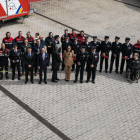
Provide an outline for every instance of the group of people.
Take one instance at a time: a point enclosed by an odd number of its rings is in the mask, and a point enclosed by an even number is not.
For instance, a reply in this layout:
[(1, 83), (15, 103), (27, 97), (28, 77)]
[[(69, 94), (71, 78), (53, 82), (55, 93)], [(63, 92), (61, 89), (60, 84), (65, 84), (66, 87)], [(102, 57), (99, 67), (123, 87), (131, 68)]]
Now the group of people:
[[(39, 79), (40, 77), (39, 84), (43, 83), (42, 82), (42, 77), (44, 69), (44, 83), (47, 84), (47, 70), (49, 66), (51, 55), (52, 57), (52, 82), (58, 83), (59, 79), (57, 75), (57, 71), (59, 71), (60, 63), (62, 63), (62, 72), (65, 68), (65, 81), (69, 82), (70, 78), (71, 72), (72, 71), (76, 70), (74, 83), (76, 83), (78, 79), (79, 71), (80, 73), (80, 83), (83, 83), (83, 78), (85, 66), (87, 73), (87, 79), (86, 83), (90, 82), (91, 74), (92, 72), (92, 83), (95, 83), (96, 72), (98, 63), (100, 57), (100, 68), (99, 72), (102, 72), (103, 61), (105, 60), (105, 73), (108, 73), (108, 67), (109, 55), (110, 51), (112, 52), (111, 57), (109, 73), (112, 73), (113, 64), (115, 59), (116, 63), (115, 65), (116, 69), (115, 72), (119, 75), (119, 65), (120, 53), (122, 53), (121, 63), (120, 70), (120, 74), (124, 73), (123, 72), (125, 61), (126, 63), (126, 72), (129, 66), (131, 72), (130, 81), (136, 81), (136, 75), (140, 68), (140, 61), (139, 57), (140, 51), (140, 40), (138, 40), (136, 44), (132, 45), (130, 42), (130, 38), (126, 37), (124, 45), (119, 42), (120, 38), (116, 36), (113, 43), (109, 42), (109, 36), (105, 36), (103, 41), (100, 43), (97, 38), (97, 36), (93, 36), (93, 41), (89, 42), (88, 36), (85, 36), (83, 29), (78, 35), (73, 28), (71, 33), (66, 29), (60, 39), (59, 35), (52, 36), (54, 35), (51, 31), (48, 36), (43, 41), (43, 36), (40, 36), (39, 33), (35, 33), (35, 38), (31, 36), (30, 32), (27, 32), (27, 37), (23, 37), (21, 31), (18, 32), (18, 36), (13, 39), (11, 36), (10, 32), (6, 32), (6, 36), (3, 40), (0, 51), (0, 79), (3, 80), (3, 69), (5, 66), (5, 75), (7, 79), (9, 79), (8, 72), (8, 60), (9, 58), (12, 70), (12, 80), (16, 79), (15, 78), (15, 69), (17, 66), (18, 74), (18, 80), (20, 80), (20, 77), (25, 75), (25, 83), (29, 82), (28, 81), (28, 75), (31, 76), (31, 82), (34, 83), (33, 78), (33, 71), (35, 68), (35, 76), (37, 76), (37, 71), (39, 68)], [(20, 73), (20, 65), (22, 65), (22, 73)], [(61, 51), (62, 53), (62, 60), (61, 57)]]

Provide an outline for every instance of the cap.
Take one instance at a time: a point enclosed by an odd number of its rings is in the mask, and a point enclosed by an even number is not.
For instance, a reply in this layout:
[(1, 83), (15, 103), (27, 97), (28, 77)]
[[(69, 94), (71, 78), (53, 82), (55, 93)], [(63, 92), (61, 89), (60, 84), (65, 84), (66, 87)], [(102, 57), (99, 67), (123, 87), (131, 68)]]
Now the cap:
[(81, 48), (84, 49), (87, 47), (84, 45), (82, 45)]
[(65, 35), (64, 38), (66, 39), (70, 38), (69, 37)]
[(16, 48), (14, 47), (18, 47), (16, 43), (15, 43), (13, 47)]
[(74, 40), (78, 39), (79, 38), (75, 37)]
[(114, 38), (119, 40), (121, 38), (117, 36)]
[(125, 41), (130, 41), (130, 38), (128, 37), (126, 37)]
[(97, 37), (98, 36), (93, 36), (93, 39), (96, 39)]
[(55, 35), (55, 39), (58, 38), (60, 38), (59, 35)]
[(95, 50), (96, 48), (96, 46), (92, 46), (91, 50)]
[(88, 39), (88, 36), (86, 36), (85, 39)]
[(109, 36), (105, 36), (104, 39), (109, 39)]

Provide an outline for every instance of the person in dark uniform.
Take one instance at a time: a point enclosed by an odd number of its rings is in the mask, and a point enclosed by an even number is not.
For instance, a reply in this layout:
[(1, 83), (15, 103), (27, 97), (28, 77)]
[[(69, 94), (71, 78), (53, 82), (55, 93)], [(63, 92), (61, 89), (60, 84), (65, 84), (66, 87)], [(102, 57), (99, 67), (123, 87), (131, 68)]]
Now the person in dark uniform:
[(3, 43), (1, 44), (0, 55), (0, 80), (3, 80), (3, 69), (5, 66), (5, 75), (6, 79), (9, 79), (8, 72), (8, 60), (9, 54), (9, 50), (5, 48), (5, 44)]
[(37, 76), (37, 59), (38, 55), (41, 51), (41, 48), (45, 47), (41, 44), (40, 39), (37, 39), (36, 42), (38, 42), (34, 45), (33, 50), (34, 54), (35, 52), (35, 76)]
[(48, 53), (45, 52), (45, 48), (41, 48), (41, 52), (38, 56), (37, 66), (38, 66), (40, 78), (39, 84), (41, 84), (42, 80), (42, 71), (44, 68), (44, 83), (47, 84), (46, 77), (47, 77), (46, 72), (47, 74), (47, 70), (49, 66), (49, 57)]
[(129, 69), (130, 67), (130, 72), (131, 72), (129, 81), (132, 81), (136, 83), (138, 82), (138, 79), (136, 77), (140, 69), (140, 61), (139, 54), (138, 53), (134, 53), (134, 57), (130, 59), (129, 63), (128, 64)]
[(74, 61), (74, 64), (72, 66), (72, 71), (76, 70), (75, 69), (76, 61), (76, 56), (79, 51), (81, 51), (80, 43), (78, 41), (77, 37), (74, 38), (74, 43), (72, 43), (72, 49), (74, 52), (74, 59), (73, 57)]
[(69, 32), (68, 34), (68, 29), (66, 29), (65, 28), (64, 33), (61, 37), (61, 44), (64, 40), (65, 42), (65, 36), (68, 36), (69, 38), (70, 34)]
[(64, 61), (64, 51), (68, 49), (67, 48), (69, 45), (72, 46), (72, 42), (70, 40), (69, 42), (69, 37), (67, 36), (65, 36), (65, 41), (62, 42), (62, 61), (63, 59), (62, 66), (62, 71), (64, 71), (64, 66), (65, 68)]
[(57, 76), (57, 71), (59, 71), (59, 69), (61, 61), (60, 55), (58, 51), (59, 50), (59, 46), (57, 45), (56, 44), (54, 51), (53, 49), (52, 58), (52, 72), (53, 70), (52, 78), (52, 82), (57, 83), (58, 79), (59, 80)]
[(125, 40), (125, 42), (122, 46), (122, 57), (120, 70), (120, 74), (124, 73), (123, 72), (124, 64), (126, 60), (126, 73), (127, 71), (127, 65), (129, 61), (131, 53), (132, 53), (133, 49), (133, 48), (132, 44), (128, 43), (130, 42), (130, 38), (127, 37)]
[(20, 80), (20, 66), (21, 54), (21, 50), (19, 49), (18, 51), (16, 43), (14, 46), (14, 50), (11, 50), (10, 53), (10, 57), (12, 69), (12, 80), (14, 80), (15, 76), (15, 68), (17, 65), (18, 73), (18, 80)]
[(80, 50), (76, 57), (77, 63), (76, 68), (76, 72), (74, 84), (75, 83), (77, 82), (78, 75), (80, 70), (80, 83), (83, 83), (83, 77), (85, 64), (87, 61), (87, 52), (85, 50), (86, 48), (87, 47), (82, 45), (81, 48), (82, 46), (81, 51)]
[(21, 76), (24, 76), (25, 64), (24, 57), (24, 53), (27, 52), (27, 48), (32, 46), (29, 44), (28, 43), (28, 39), (26, 38), (25, 37), (23, 45), (21, 46), (22, 58), (22, 72)]
[(104, 40), (105, 38), (105, 41), (102, 41), (101, 44), (101, 55), (100, 68), (100, 72), (99, 70), (100, 74), (102, 71), (102, 67), (104, 59), (105, 57), (105, 73), (108, 73), (108, 63), (109, 53), (111, 49), (111, 42), (107, 41), (109, 40), (109, 36), (105, 36)]
[(87, 61), (89, 68), (88, 66), (87, 73), (87, 79), (86, 83), (88, 83), (90, 79), (91, 75), (91, 71), (92, 73), (92, 81), (93, 85), (95, 82), (96, 70), (99, 59), (99, 54), (100, 53), (96, 52), (96, 46), (92, 46), (91, 52), (90, 56)]
[(46, 36), (45, 43), (45, 44), (47, 48), (47, 52), (49, 55), (49, 60), (50, 58), (51, 53), (52, 55), (53, 48), (53, 44), (54, 40), (53, 33), (51, 32), (49, 32), (49, 36), (47, 38)]
[(118, 71), (119, 62), (120, 54), (122, 47), (122, 45), (119, 41), (120, 37), (115, 36), (117, 37), (115, 37), (115, 42), (112, 43), (112, 53), (110, 67), (110, 73), (112, 73), (112, 69), (114, 61), (115, 58), (116, 60), (116, 68), (115, 72), (118, 74), (119, 74)]
[[(55, 46), (58, 45), (60, 45), (59, 38), (60, 38), (59, 35), (56, 35), (54, 36), (55, 40), (53, 43), (53, 50), (55, 50)], [(58, 52), (60, 55), (61, 50), (60, 46)]]
[(98, 41), (97, 40), (97, 36), (93, 36), (93, 41), (91, 41), (92, 46), (96, 46), (96, 52), (98, 52), (99, 54), (101, 47), (100, 49), (101, 45), (102, 44)]
[(31, 47), (28, 47), (27, 49), (27, 53), (26, 51), (24, 55), (25, 67), (25, 85), (28, 81), (28, 73), (30, 70), (31, 74), (31, 83), (34, 83), (33, 78), (33, 69), (35, 61), (35, 55), (32, 51), (31, 53), (32, 50)]

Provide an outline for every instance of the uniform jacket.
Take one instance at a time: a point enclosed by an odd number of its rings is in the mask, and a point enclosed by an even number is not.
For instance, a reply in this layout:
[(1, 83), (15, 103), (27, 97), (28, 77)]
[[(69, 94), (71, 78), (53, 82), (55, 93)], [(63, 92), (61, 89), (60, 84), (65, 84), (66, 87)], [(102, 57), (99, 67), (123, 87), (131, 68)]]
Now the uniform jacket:
[[(54, 37), (50, 38), (49, 35), (47, 38), (46, 36), (45, 43), (45, 44), (47, 48), (47, 53), (52, 53), (53, 47)], [(49, 49), (48, 46), (51, 46)]]
[(75, 41), (72, 45), (72, 50), (74, 50), (74, 54), (77, 54), (80, 50), (81, 49), (80, 44), (78, 41), (76, 45)]
[(29, 60), (28, 52), (25, 52), (24, 56), (25, 66), (26, 67), (28, 67), (28, 65), (31, 65), (31, 68), (33, 68), (35, 61), (35, 55), (32, 51), (31, 53), (31, 56)]
[(62, 55), (64, 52), (64, 50), (67, 50), (68, 45), (72, 46), (72, 42), (71, 41), (65, 42), (67, 41), (63, 41), (62, 44)]
[[(56, 43), (54, 40), (53, 43), (53, 50), (55, 50), (55, 45), (58, 44), (60, 44), (59, 41)], [(61, 48), (59, 48), (58, 52), (60, 53), (61, 52)]]
[(131, 58), (129, 62), (129, 67), (130, 69), (134, 69), (139, 70), (140, 68), (140, 59), (135, 60), (134, 58)]
[(20, 39), (18, 35), (17, 37), (15, 37), (14, 41), (17, 45), (19, 50), (20, 48), (21, 50), (21, 47), (24, 41), (24, 37), (22, 35)]
[(139, 58), (140, 56), (140, 44), (136, 44), (138, 43), (134, 44), (133, 49), (133, 53), (139, 53)]
[(98, 52), (99, 53), (101, 49), (101, 43), (97, 41), (95, 44), (94, 41), (91, 41), (92, 46), (96, 46), (96, 52)]
[(117, 54), (115, 55), (119, 56), (122, 49), (122, 45), (119, 41), (117, 45), (116, 42), (113, 42), (112, 45), (112, 55)]
[(88, 53), (92, 51), (91, 50), (92, 45), (89, 41), (88, 44), (85, 42), (84, 42), (81, 44), (86, 46), (86, 50)]
[(73, 63), (74, 51), (72, 50), (68, 56), (68, 51), (65, 50), (64, 53), (64, 62), (65, 66), (69, 66), (73, 65)]
[[(65, 34), (64, 33), (61, 37), (61, 44), (64, 40), (65, 42), (65, 36), (64, 38)], [(70, 33), (69, 32), (67, 36), (66, 34), (66, 36), (70, 37)]]
[(23, 45), (22, 43), (21, 50), (23, 56), (26, 51), (27, 53), (27, 48), (32, 46), (29, 44), (27, 44), (27, 47), (24, 43)]
[(41, 52), (38, 56), (37, 62), (37, 66), (40, 66), (40, 68), (47, 68), (45, 67), (49, 66), (49, 57), (48, 53), (45, 53), (45, 57), (43, 62), (43, 59), (42, 54)]
[(78, 41), (80, 44), (81, 45), (84, 41), (85, 43), (85, 37), (80, 35), (78, 37)]
[(3, 55), (0, 55), (0, 61), (8, 61), (9, 54), (9, 50), (5, 48), (5, 50), (0, 49), (0, 53)]
[(69, 35), (69, 40), (72, 42), (74, 42), (74, 38), (79, 36), (77, 35), (79, 34), (75, 33), (74, 36), (71, 32)]
[(3, 39), (3, 43), (4, 43), (6, 48), (10, 50), (12, 50), (14, 45), (14, 41), (12, 37), (8, 38), (6, 37), (4, 38)]
[(59, 70), (60, 62), (61, 64), (61, 59), (58, 51), (57, 50), (53, 50), (52, 57), (52, 70)]
[[(17, 48), (17, 53), (13, 52), (15, 51), (13, 50), (10, 51), (10, 56), (9, 56), (11, 61), (15, 60), (15, 61), (19, 60), (20, 62), (21, 58), (21, 50), (18, 50)], [(19, 62), (18, 61), (18, 63), (19, 63)]]
[(130, 56), (133, 50), (133, 48), (132, 44), (129, 43), (128, 47), (125, 42), (122, 46), (122, 57), (128, 56), (129, 59), (130, 57)]
[(105, 53), (106, 56), (109, 56), (109, 53), (111, 49), (111, 42), (108, 41), (106, 45), (105, 41), (102, 41), (101, 44), (101, 54), (104, 53)]
[(29, 39), (27, 36), (28, 42), (28, 44), (30, 44), (33, 50), (34, 42), (34, 37), (31, 36)]
[(91, 57), (89, 57), (87, 62), (89, 67), (92, 65), (94, 65), (94, 67), (98, 67), (97, 66), (99, 59), (99, 53), (97, 52), (95, 52), (94, 56), (92, 52), (90, 56)]
[(86, 51), (82, 53), (83, 52), (79, 51), (76, 57), (77, 62), (80, 62), (81, 64), (85, 64), (85, 63), (87, 60), (87, 52)]

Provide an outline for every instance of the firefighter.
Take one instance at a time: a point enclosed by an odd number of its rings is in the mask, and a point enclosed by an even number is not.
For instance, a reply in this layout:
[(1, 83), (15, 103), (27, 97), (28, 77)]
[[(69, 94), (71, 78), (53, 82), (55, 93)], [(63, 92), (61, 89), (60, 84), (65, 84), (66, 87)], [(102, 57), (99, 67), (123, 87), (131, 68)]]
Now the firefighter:
[(85, 49), (86, 49), (86, 46), (80, 46), (82, 47), (81, 50), (81, 52), (80, 50), (76, 57), (77, 62), (76, 69), (75, 79), (74, 83), (76, 83), (78, 78), (79, 70), (80, 72), (80, 83), (83, 83), (83, 77), (85, 64), (87, 61), (87, 53)]
[(68, 29), (66, 29), (65, 28), (64, 33), (61, 37), (61, 44), (64, 40), (65, 42), (65, 36), (68, 36), (69, 38), (70, 34), (69, 32), (68, 34)]
[(126, 37), (125, 42), (122, 46), (122, 57), (120, 70), (120, 74), (124, 73), (123, 72), (124, 64), (126, 60), (126, 73), (127, 71), (127, 66), (128, 68), (127, 64), (129, 63), (130, 56), (133, 50), (133, 47), (131, 43), (128, 42), (130, 42), (130, 38)]
[(19, 30), (18, 35), (19, 36), (15, 37), (14, 41), (17, 45), (19, 50), (20, 48), (21, 50), (22, 45), (24, 41), (24, 37), (22, 35), (22, 31), (20, 31)]
[(136, 41), (138, 42), (134, 44), (133, 49), (133, 54), (136, 53), (138, 53), (139, 54), (139, 58), (140, 58), (140, 39)]
[(84, 32), (83, 30), (79, 32), (81, 33), (78, 35), (78, 41), (80, 44), (81, 45), (84, 41), (85, 43), (85, 39)]
[(99, 70), (100, 74), (102, 71), (102, 67), (104, 59), (105, 57), (105, 73), (108, 73), (108, 61), (109, 53), (111, 49), (111, 42), (109, 42), (109, 36), (105, 36), (104, 40), (105, 38), (105, 41), (102, 41), (101, 44), (101, 55), (100, 68), (100, 72)]
[(74, 38), (77, 37), (78, 37), (78, 35), (75, 30), (76, 29), (72, 29), (72, 33), (69, 34), (69, 39), (73, 44), (74, 42)]
[(31, 35), (29, 30), (26, 35), (27, 35), (28, 42), (31, 46), (33, 50), (34, 44), (34, 37), (31, 36)]
[(5, 49), (5, 44), (3, 43), (1, 44), (0, 55), (0, 80), (4, 79), (3, 78), (3, 67), (5, 67), (5, 73), (6, 79), (9, 79), (8, 72), (8, 63), (9, 51), (6, 47)]
[(12, 33), (8, 32), (7, 31), (6, 36), (7, 37), (3, 38), (3, 43), (4, 43), (6, 48), (10, 50), (12, 50), (14, 45), (14, 40), (11, 36), (10, 38), (11, 34)]
[(91, 48), (91, 52), (89, 57), (87, 61), (88, 65), (87, 74), (87, 79), (86, 83), (88, 83), (90, 79), (91, 75), (91, 71), (92, 73), (92, 81), (93, 85), (95, 82), (96, 70), (99, 59), (99, 54), (100, 53), (96, 52), (96, 46), (92, 46)]
[(112, 43), (112, 53), (111, 58), (110, 69), (110, 73), (112, 73), (112, 69), (114, 61), (115, 58), (116, 60), (116, 70), (115, 71), (118, 75), (118, 70), (119, 62), (120, 54), (122, 46), (122, 45), (119, 41), (120, 37), (115, 36), (117, 37), (115, 37), (115, 42)]
[(93, 41), (91, 41), (92, 46), (96, 46), (96, 52), (98, 52), (99, 54), (101, 47), (100, 49), (101, 45), (102, 44), (98, 41), (97, 40), (97, 36), (93, 36)]

